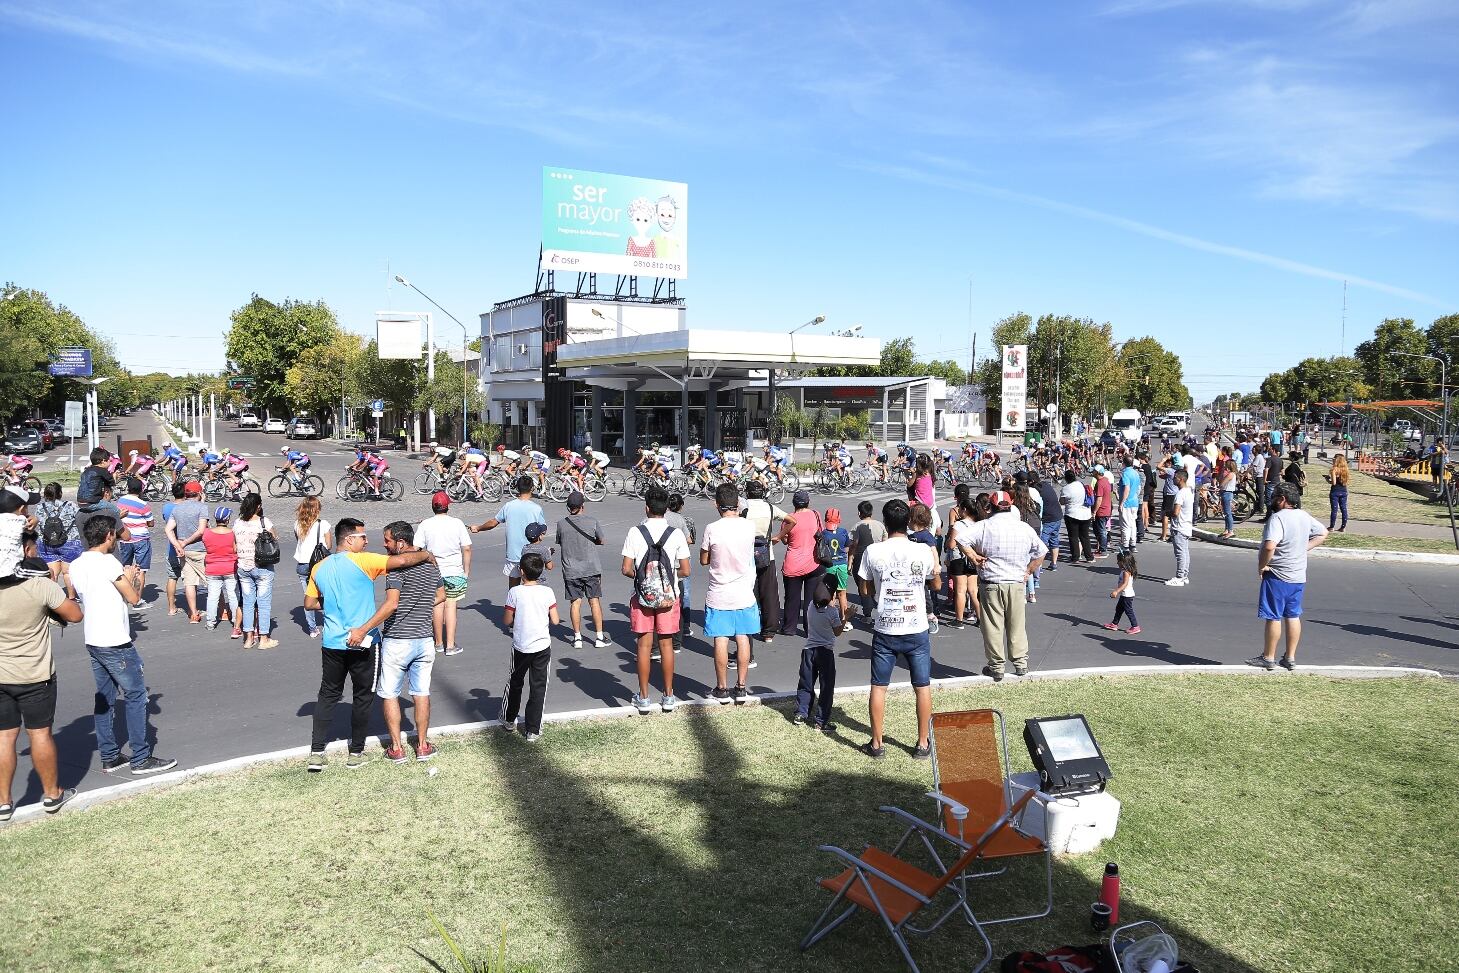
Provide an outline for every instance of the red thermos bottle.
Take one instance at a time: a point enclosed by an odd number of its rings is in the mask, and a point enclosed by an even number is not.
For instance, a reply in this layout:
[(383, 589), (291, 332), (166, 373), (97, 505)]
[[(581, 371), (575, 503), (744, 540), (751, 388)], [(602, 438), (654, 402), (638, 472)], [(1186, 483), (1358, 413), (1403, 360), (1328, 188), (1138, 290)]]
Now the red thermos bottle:
[(1118, 923), (1119, 911), (1120, 885), (1119, 869), (1116, 863), (1107, 863), (1102, 881), (1101, 890), (1099, 900), (1111, 909), (1110, 922), (1113, 926)]

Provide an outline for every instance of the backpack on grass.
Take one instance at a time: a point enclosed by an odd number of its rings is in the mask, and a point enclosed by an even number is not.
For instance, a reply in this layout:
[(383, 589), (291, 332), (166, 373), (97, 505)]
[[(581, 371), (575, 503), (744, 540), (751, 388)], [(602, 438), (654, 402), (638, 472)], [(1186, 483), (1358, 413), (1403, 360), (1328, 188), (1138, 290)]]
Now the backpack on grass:
[(649, 610), (660, 610), (673, 606), (678, 594), (678, 586), (672, 562), (664, 549), (664, 544), (675, 528), (667, 527), (656, 542), (646, 526), (641, 524), (638, 528), (649, 548), (636, 566), (634, 580), (634, 589), (640, 605)]

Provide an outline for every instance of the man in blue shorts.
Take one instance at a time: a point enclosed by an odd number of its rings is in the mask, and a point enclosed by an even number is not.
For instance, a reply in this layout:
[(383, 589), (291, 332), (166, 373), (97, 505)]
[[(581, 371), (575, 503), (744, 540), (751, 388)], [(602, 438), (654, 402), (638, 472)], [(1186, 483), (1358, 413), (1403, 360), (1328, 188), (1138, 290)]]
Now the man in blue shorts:
[[(743, 703), (750, 697), (746, 681), (750, 660), (750, 637), (761, 632), (761, 619), (755, 590), (756, 572), (754, 553), (756, 530), (753, 522), (739, 515), (739, 491), (735, 485), (726, 483), (716, 488), (715, 499), (720, 518), (707, 525), (703, 533), (700, 562), (709, 568), (709, 580), (705, 598), (704, 635), (713, 639), (716, 686), (709, 697), (720, 703)], [(730, 641), (736, 644), (737, 684), (732, 690), (727, 684)]]
[[(1272, 671), (1278, 664), (1290, 671), (1295, 669), (1295, 655), (1300, 639), (1302, 606), (1309, 552), (1325, 540), (1327, 529), (1300, 507), (1301, 493), (1293, 483), (1281, 483), (1276, 487), (1271, 515), (1267, 519), (1259, 556), (1259, 575), (1261, 579), (1258, 613), (1265, 625), (1263, 654), (1246, 661), (1248, 665)], [(1285, 653), (1279, 661), (1276, 657), (1277, 645), (1285, 634)]]
[(915, 694), (918, 729), (917, 745), (912, 755), (920, 760), (930, 758), (929, 734), (931, 709), (929, 629), (924, 590), (929, 579), (935, 589), (942, 587), (935, 549), (907, 538), (910, 510), (906, 502), (895, 498), (884, 505), (882, 519), (888, 535), (886, 540), (870, 545), (862, 555), (857, 577), (871, 583), (876, 606), (873, 620), (871, 693), (869, 703), (871, 739), (862, 749), (869, 757), (882, 758), (885, 754), (882, 736), (887, 689), (898, 657), (904, 658)]

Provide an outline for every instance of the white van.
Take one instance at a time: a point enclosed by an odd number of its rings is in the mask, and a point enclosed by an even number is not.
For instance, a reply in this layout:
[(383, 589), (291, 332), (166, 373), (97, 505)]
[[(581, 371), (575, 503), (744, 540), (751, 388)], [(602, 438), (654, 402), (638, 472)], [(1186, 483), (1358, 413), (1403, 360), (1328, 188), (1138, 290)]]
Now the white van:
[(1111, 418), (1110, 428), (1127, 443), (1139, 442), (1142, 434), (1141, 430), (1143, 418), (1141, 412), (1136, 409), (1126, 409), (1117, 411)]

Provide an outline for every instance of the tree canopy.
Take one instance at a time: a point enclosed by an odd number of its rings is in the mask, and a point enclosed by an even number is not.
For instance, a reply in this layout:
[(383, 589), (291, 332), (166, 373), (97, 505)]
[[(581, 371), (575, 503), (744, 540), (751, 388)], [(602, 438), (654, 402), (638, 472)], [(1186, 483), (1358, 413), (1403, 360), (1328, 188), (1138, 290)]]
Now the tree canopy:
[(226, 349), (231, 371), (253, 379), (252, 396), (255, 404), (279, 412), (287, 411), (290, 397), (286, 374), (307, 350), (330, 344), (340, 332), (335, 314), (322, 300), (310, 303), (287, 298), (279, 305), (254, 294), (248, 303), (233, 312), (226, 342)]

